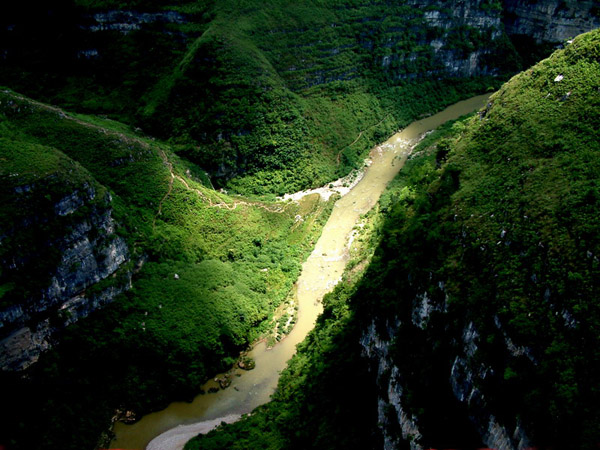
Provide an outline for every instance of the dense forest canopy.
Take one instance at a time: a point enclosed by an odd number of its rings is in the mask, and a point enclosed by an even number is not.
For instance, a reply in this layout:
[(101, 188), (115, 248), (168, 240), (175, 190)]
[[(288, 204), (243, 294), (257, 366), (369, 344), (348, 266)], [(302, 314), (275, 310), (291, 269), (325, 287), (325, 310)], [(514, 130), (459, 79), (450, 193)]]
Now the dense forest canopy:
[[(360, 279), (350, 270), (344, 283), (325, 299), (325, 313), (283, 375), (273, 401), (248, 418), (192, 442), (185, 448), (382, 448), (375, 431), (381, 425), (386, 444), (401, 448), (518, 448), (522, 444), (536, 448), (593, 449), (599, 441), (599, 320), (598, 210), (596, 204), (600, 142), (600, 31), (578, 37), (566, 48), (510, 80), (490, 98), (488, 106), (474, 116), (445, 127), (426, 138), (380, 202), (384, 217), (365, 240), (379, 243), (370, 264)], [(378, 349), (390, 347), (366, 359), (373, 338)], [(377, 367), (386, 367), (376, 380)]]
[[(460, 99), (501, 88), (478, 115), (449, 124), (427, 137), (373, 212), (366, 217), (343, 283), (324, 300), (325, 312), (283, 376), (272, 402), (249, 418), (189, 445), (202, 448), (357, 448), (489, 445), (486, 419), (516, 437), (522, 429), (531, 445), (590, 449), (600, 440), (598, 426), (598, 277), (597, 182), (599, 62), (598, 31), (570, 40), (577, 33), (600, 26), (598, 2), (497, 0), (425, 1), (270, 1), (70, 0), (11, 3), (0, 18), (0, 299), (1, 396), (11, 414), (0, 426), (0, 445), (12, 449), (105, 447), (116, 412), (148, 413), (174, 400), (190, 399), (209, 377), (232, 366), (245, 348), (261, 337), (274, 344), (294, 322), (293, 286), (337, 199), (309, 195), (298, 201), (279, 202), (275, 196), (329, 183), (362, 168), (369, 150), (397, 130)], [(369, 346), (373, 339), (383, 341), (387, 354), (374, 356)], [(460, 395), (477, 391), (487, 400), (463, 402)], [(390, 370), (378, 375), (379, 360)], [(558, 47), (565, 48), (531, 68)]]

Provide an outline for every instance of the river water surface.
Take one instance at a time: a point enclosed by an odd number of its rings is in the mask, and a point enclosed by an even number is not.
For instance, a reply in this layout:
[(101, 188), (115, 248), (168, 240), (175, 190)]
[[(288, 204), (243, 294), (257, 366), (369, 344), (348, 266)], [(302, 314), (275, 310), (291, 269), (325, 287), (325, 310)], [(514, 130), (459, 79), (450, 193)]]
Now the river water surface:
[(312, 253), (304, 264), (297, 285), (297, 301), (299, 306), (297, 322), (292, 331), (286, 338), (271, 349), (267, 349), (265, 343), (257, 344), (248, 355), (256, 360), (256, 368), (234, 378), (230, 387), (212, 394), (198, 395), (191, 403), (174, 402), (165, 409), (145, 416), (135, 424), (129, 425), (117, 422), (114, 427), (116, 437), (111, 444), (112, 449), (181, 449), (187, 440), (202, 432), (206, 432), (222, 422), (231, 422), (269, 400), (276, 387), (280, 373), (295, 352), (296, 345), (301, 342), (312, 328), (322, 309), (320, 300), (340, 279), (348, 258), (348, 240), (353, 228), (360, 218), (374, 206), (388, 183), (400, 170), (410, 150), (422, 134), (437, 127), (443, 123), (471, 112), (484, 106), (489, 95), (482, 95), (455, 104), (435, 115), (415, 122), (372, 150), (370, 155), (371, 163), (360, 182), (336, 203), (332, 213)]

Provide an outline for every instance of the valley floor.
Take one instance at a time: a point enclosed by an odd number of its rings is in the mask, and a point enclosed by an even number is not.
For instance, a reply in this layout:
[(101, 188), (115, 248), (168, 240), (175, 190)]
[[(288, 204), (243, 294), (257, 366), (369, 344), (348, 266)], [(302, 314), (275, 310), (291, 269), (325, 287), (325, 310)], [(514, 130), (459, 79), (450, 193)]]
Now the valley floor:
[[(336, 202), (332, 212), (312, 253), (303, 266), (301, 274), (297, 282), (298, 321), (288, 337), (269, 351), (263, 342), (253, 349), (250, 355), (257, 362), (257, 368), (234, 379), (230, 388), (211, 395), (199, 395), (191, 405), (173, 404), (165, 410), (143, 418), (135, 425), (120, 425), (116, 428), (117, 438), (112, 444), (112, 448), (142, 448), (151, 440), (148, 449), (181, 449), (186, 440), (194, 434), (206, 433), (222, 420), (228, 422), (242, 414), (250, 413), (253, 409), (269, 400), (277, 385), (280, 371), (284, 369), (290, 357), (295, 353), (296, 345), (301, 342), (312, 329), (321, 311), (321, 299), (340, 281), (349, 258), (349, 249), (362, 216), (371, 210), (388, 184), (402, 168), (407, 157), (423, 135), (443, 123), (483, 107), (490, 95), (483, 95), (460, 102), (433, 116), (416, 122), (373, 149), (370, 155), (368, 167), (363, 176), (343, 197)], [(177, 426), (153, 439), (151, 435), (176, 420), (186, 422), (196, 419), (201, 421), (193, 425)]]

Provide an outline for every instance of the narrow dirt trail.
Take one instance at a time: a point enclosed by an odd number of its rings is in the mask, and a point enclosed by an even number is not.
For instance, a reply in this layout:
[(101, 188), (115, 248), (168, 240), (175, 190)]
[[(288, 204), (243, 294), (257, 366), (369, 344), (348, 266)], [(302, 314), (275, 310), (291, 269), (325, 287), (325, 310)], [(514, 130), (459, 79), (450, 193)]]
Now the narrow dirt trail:
[(361, 138), (365, 131), (378, 126), (386, 120), (390, 115), (386, 114), (380, 121), (375, 124), (370, 126), (363, 130), (361, 130), (355, 140), (351, 143), (339, 150), (336, 157), (336, 163), (339, 167), (339, 165), (341, 161), (341, 155), (344, 149), (353, 145)]
[(295, 352), (296, 346), (312, 330), (322, 309), (321, 299), (340, 281), (348, 259), (348, 244), (355, 226), (363, 215), (375, 205), (388, 183), (400, 170), (413, 147), (426, 132), (449, 120), (471, 112), (485, 105), (488, 97), (484, 95), (461, 102), (431, 117), (415, 122), (371, 151), (372, 162), (359, 182), (345, 195), (338, 200), (312, 253), (304, 264), (297, 283), (298, 319), (290, 335), (269, 350), (264, 342), (254, 347), (248, 355), (256, 361), (255, 369), (233, 379), (230, 388), (208, 395), (199, 395), (191, 403), (175, 402), (163, 410), (145, 416), (132, 426), (116, 422), (114, 429), (117, 438), (111, 443), (111, 448), (163, 450), (180, 450), (193, 435), (207, 432), (222, 421), (233, 421), (269, 400), (277, 385), (279, 375)]
[(14, 99), (48, 112), (54, 113), (59, 117), (76, 123), (84, 127), (96, 130), (100, 133), (117, 137), (121, 142), (128, 143), (134, 143), (139, 145), (146, 149), (150, 148), (150, 144), (142, 139), (130, 136), (118, 131), (109, 129), (80, 119), (66, 112), (58, 107), (45, 104), (37, 101), (14, 93), (10, 91), (4, 90), (3, 93), (8, 95)]
[(231, 211), (236, 210), (238, 206), (248, 206), (260, 208), (272, 213), (283, 213), (292, 204), (298, 202), (287, 202), (280, 205), (268, 206), (261, 202), (254, 202), (242, 200), (234, 200), (230, 203), (223, 201), (214, 202), (211, 198), (199, 189), (191, 187), (187, 180), (174, 172), (173, 165), (169, 160), (164, 150), (160, 149), (159, 154), (165, 165), (169, 171), (170, 177), (168, 190), (159, 203), (157, 214), (155, 215), (154, 222), (155, 225), (157, 217), (162, 213), (162, 206), (164, 202), (171, 193), (173, 189), (174, 180), (178, 181), (189, 191), (196, 193), (209, 207), (226, 209)]

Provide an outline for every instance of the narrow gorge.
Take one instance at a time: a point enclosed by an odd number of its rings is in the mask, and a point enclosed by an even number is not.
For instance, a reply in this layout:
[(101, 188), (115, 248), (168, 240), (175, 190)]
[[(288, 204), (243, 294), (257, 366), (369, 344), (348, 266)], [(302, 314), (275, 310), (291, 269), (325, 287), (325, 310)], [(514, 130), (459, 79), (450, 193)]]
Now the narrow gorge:
[[(517, 0), (273, 1), (68, 0), (9, 4), (0, 18), (0, 392), (10, 416), (0, 424), (0, 448), (141, 448), (159, 434), (180, 424), (225, 419), (232, 424), (190, 441), (185, 448), (386, 448), (592, 449), (600, 440), (598, 401), (598, 278), (597, 182), (600, 4), (596, 1)], [(180, 448), (198, 429), (189, 427), (185, 440), (170, 434)], [(396, 158), (408, 146), (414, 149), (406, 161)]]
[[(335, 203), (333, 210), (311, 254), (303, 265), (295, 292), (295, 300), (298, 304), (298, 320), (290, 334), (281, 342), (271, 349), (267, 349), (265, 342), (258, 345), (247, 355), (256, 361), (256, 368), (238, 378), (233, 379), (231, 387), (215, 394), (200, 395), (190, 404), (174, 404), (165, 410), (143, 418), (134, 425), (117, 425), (116, 440), (110, 445), (114, 448), (180, 449), (189, 440), (200, 432), (207, 431), (206, 422), (216, 427), (221, 417), (229, 422), (243, 414), (248, 414), (257, 407), (267, 402), (275, 390), (280, 373), (294, 353), (296, 347), (312, 329), (321, 311), (321, 299), (339, 282), (349, 259), (350, 239), (362, 216), (371, 210), (390, 181), (401, 169), (407, 157), (423, 135), (445, 122), (469, 113), (484, 106), (488, 96), (483, 95), (454, 105), (435, 115), (412, 124), (372, 150), (364, 174), (355, 186)], [(197, 421), (196, 425), (186, 425), (191, 420)]]

